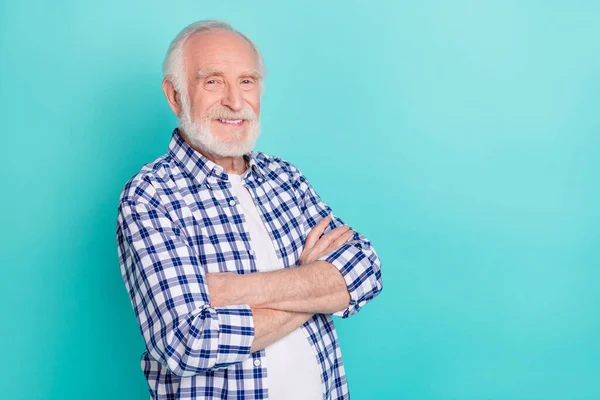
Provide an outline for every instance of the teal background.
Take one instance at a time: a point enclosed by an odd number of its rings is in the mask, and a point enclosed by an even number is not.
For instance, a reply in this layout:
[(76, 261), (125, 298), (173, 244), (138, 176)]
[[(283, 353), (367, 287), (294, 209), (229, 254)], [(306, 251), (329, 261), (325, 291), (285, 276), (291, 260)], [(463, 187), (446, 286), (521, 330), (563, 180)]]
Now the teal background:
[(382, 260), (384, 291), (356, 317), (336, 321), (353, 399), (600, 399), (600, 276), (599, 191), (600, 3), (593, 1), (305, 1), (299, 2), (249, 1), (1, 1), (0, 6), (0, 107), (2, 131), (1, 330), (0, 398), (9, 399), (148, 399), (147, 388), (138, 362), (144, 345), (120, 275), (115, 238), (116, 203), (123, 183), (143, 165), (164, 153), (175, 121), (161, 91), (161, 62), (169, 42), (184, 25), (201, 18), (225, 19), (254, 39), (263, 52), (268, 71), (262, 111), (263, 131), (256, 149), (290, 160), (300, 168), (336, 214), (371, 239)]

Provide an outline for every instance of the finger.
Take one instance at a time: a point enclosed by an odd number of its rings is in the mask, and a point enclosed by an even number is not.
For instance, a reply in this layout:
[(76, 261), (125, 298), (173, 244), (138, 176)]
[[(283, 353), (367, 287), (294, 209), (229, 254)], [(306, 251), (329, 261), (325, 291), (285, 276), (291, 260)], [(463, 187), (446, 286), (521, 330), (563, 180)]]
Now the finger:
[(348, 231), (349, 227), (348, 225), (342, 225), (333, 229), (329, 232), (321, 237), (320, 240), (324, 240), (330, 242), (337, 239), (340, 236)]
[(302, 255), (308, 258), (314, 257), (315, 254), (320, 254), (331, 242), (337, 238), (342, 234), (347, 231), (348, 227), (344, 224), (343, 226), (337, 227), (321, 237), (317, 239), (316, 243), (312, 247), (308, 248), (305, 248)]
[(334, 240), (326, 242), (322, 239), (315, 246), (312, 250), (311, 255), (315, 260), (324, 255), (337, 249), (349, 239), (354, 235), (354, 231), (350, 230), (345, 232), (340, 235)]
[(307, 236), (304, 246), (305, 249), (311, 249), (319, 239), (319, 238), (331, 219), (331, 216), (326, 216), (317, 223), (311, 230)]
[(342, 226), (338, 227), (331, 231), (327, 234), (320, 238), (318, 242), (314, 246), (314, 251), (319, 252), (319, 253), (326, 249), (333, 241), (337, 239), (349, 229), (347, 225)]
[(323, 254), (320, 255), (326, 254), (341, 247), (343, 244), (347, 243), (350, 238), (353, 237), (355, 232), (352, 230), (348, 230), (350, 231), (343, 233), (340, 237), (335, 240), (324, 250), (323, 249)]

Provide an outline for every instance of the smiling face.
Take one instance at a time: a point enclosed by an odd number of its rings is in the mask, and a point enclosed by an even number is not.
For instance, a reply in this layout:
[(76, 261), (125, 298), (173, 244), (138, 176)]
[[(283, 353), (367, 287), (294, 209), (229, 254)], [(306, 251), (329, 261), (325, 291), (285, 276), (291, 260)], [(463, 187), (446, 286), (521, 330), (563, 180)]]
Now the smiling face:
[(185, 43), (183, 50), (187, 95), (181, 97), (180, 127), (192, 143), (214, 154), (221, 156), (240, 156), (252, 149), (260, 132), (259, 120), (260, 108), (260, 74), (258, 70), (258, 58), (252, 46), (243, 38), (233, 32), (219, 29), (192, 34)]

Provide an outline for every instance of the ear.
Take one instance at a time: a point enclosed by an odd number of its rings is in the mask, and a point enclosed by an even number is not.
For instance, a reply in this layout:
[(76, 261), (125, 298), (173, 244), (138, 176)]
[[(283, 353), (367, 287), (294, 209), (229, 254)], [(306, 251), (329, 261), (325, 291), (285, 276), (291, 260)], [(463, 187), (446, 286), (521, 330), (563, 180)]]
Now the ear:
[(174, 85), (169, 79), (165, 78), (162, 82), (163, 91), (171, 109), (176, 116), (179, 117), (182, 111), (182, 107), (180, 93), (176, 90)]

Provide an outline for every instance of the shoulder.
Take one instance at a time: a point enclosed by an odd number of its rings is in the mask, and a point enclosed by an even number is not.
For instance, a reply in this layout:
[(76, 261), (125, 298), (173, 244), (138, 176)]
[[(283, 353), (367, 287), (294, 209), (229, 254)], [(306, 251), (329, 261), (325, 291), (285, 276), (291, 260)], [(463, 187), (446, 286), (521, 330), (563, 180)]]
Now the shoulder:
[(269, 179), (281, 179), (284, 181), (289, 182), (294, 186), (298, 186), (302, 184), (305, 178), (297, 166), (288, 160), (276, 155), (270, 155), (263, 152), (253, 151), (255, 154), (255, 158), (260, 168), (268, 175)]
[(156, 199), (157, 193), (157, 188), (166, 187), (174, 179), (173, 176), (179, 169), (170, 155), (163, 155), (150, 162), (143, 165), (139, 171), (128, 179), (121, 192), (119, 200), (119, 204), (126, 203), (133, 203), (140, 202), (149, 203)]

